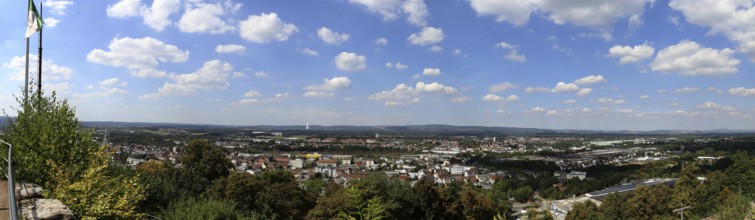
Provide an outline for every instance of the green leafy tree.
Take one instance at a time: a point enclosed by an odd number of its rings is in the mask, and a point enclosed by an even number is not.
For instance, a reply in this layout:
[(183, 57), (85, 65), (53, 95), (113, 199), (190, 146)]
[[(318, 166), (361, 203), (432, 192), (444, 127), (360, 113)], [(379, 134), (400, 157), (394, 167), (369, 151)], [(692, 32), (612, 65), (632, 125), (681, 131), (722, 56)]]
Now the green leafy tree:
[(140, 218), (141, 214), (137, 212), (138, 203), (145, 199), (144, 192), (144, 188), (138, 181), (138, 176), (109, 176), (106, 174), (110, 161), (110, 153), (106, 152), (104, 147), (92, 155), (89, 166), (81, 177), (70, 176), (71, 172), (66, 172), (66, 167), (50, 162), (51, 170), (56, 174), (52, 177), (56, 184), (52, 191), (51, 197), (58, 199), (70, 208), (77, 217), (83, 219), (131, 219)]
[(247, 216), (243, 213), (235, 210), (235, 203), (221, 200), (215, 200), (200, 198), (184, 198), (178, 200), (170, 205), (168, 208), (160, 213), (159, 218), (167, 220), (231, 220), (254, 219), (259, 219), (253, 217)]
[(755, 160), (744, 152), (738, 152), (732, 156), (733, 164), (725, 170), (725, 174), (729, 177), (728, 184), (729, 187), (736, 192), (755, 199)]
[[(55, 174), (49, 165), (55, 164), (65, 168), (66, 175), (75, 176), (80, 176), (85, 173), (93, 156), (98, 150), (98, 145), (93, 140), (92, 131), (81, 128), (76, 116), (74, 108), (65, 100), (58, 100), (54, 91), (50, 97), (46, 97), (42, 94), (38, 95), (31, 95), (26, 103), (17, 98), (19, 106), (15, 120), (10, 119), (3, 138), (14, 145), (13, 151), (14, 168), (18, 179), (39, 184), (49, 189), (55, 188), (56, 183), (52, 182)], [(7, 155), (7, 148), (0, 148), (0, 154)], [(37, 94), (32, 90), (29, 94)]]
[(526, 202), (530, 200), (532, 198), (534, 191), (530, 186), (525, 186), (520, 188), (519, 188), (511, 192), (511, 194), (514, 199), (519, 202)]
[(139, 180), (141, 184), (145, 186), (145, 199), (140, 205), (140, 211), (147, 213), (156, 213), (165, 208), (175, 200), (184, 197), (197, 195), (190, 189), (199, 187), (195, 187), (195, 181), (190, 181), (194, 178), (189, 173), (179, 168), (175, 168), (173, 164), (169, 162), (152, 160), (138, 165), (135, 170), (139, 175)]
[(230, 172), (230, 169), (233, 167), (231, 163), (222, 151), (216, 148), (212, 148), (209, 142), (203, 139), (193, 139), (182, 150), (182, 155), (178, 158), (184, 168), (198, 176), (209, 181), (212, 181), (218, 178), (227, 176)]
[(416, 195), (418, 200), (416, 204), (419, 209), (418, 211), (420, 215), (415, 218), (431, 219), (435, 219), (439, 218), (443, 216), (444, 208), (438, 191), (432, 182), (425, 180), (419, 180), (415, 185), (412, 190), (414, 191), (413, 195)]
[(210, 185), (215, 180), (222, 177), (228, 176), (233, 166), (230, 161), (220, 149), (212, 148), (207, 140), (197, 139), (193, 139), (182, 149), (182, 153), (179, 159), (183, 169), (188, 172), (191, 176), (196, 177), (195, 181), (198, 183), (197, 188), (193, 190), (198, 194), (204, 192), (205, 188)]
[(473, 188), (469, 186), (463, 185), (459, 200), (463, 206), (463, 214), (466, 219), (488, 219), (494, 216), (499, 212), (501, 207), (497, 206), (494, 200), (486, 196), (482, 193), (477, 191)]
[(683, 206), (691, 206), (692, 208), (684, 213), (685, 217), (689, 217), (694, 210), (698, 207), (698, 201), (695, 194), (698, 189), (701, 185), (697, 178), (696, 174), (699, 170), (699, 167), (693, 163), (689, 163), (684, 166), (674, 186), (673, 193), (670, 206), (673, 208), (677, 208)]
[(208, 188), (207, 193), (210, 199), (221, 200), (227, 200), (232, 201), (238, 204), (238, 209), (248, 212), (252, 212), (258, 207), (256, 204), (256, 199), (261, 191), (267, 184), (266, 182), (255, 176), (248, 173), (231, 173), (229, 176), (216, 180), (212, 187)]
[(255, 202), (256, 206), (255, 210), (267, 219), (301, 219), (305, 217), (308, 210), (312, 209), (313, 205), (313, 202), (309, 200), (305, 192), (296, 182), (282, 183), (271, 183), (267, 182), (266, 184), (269, 184), (262, 189), (257, 196)]
[(627, 193), (612, 193), (607, 195), (604, 199), (599, 209), (600, 215), (608, 219), (631, 219), (630, 215), (626, 206), (626, 201), (632, 197), (632, 192)]
[(357, 187), (352, 186), (345, 190), (346, 200), (345, 202), (346, 210), (339, 213), (337, 219), (350, 220), (380, 220), (388, 217), (386, 209), (381, 197), (379, 196), (373, 197), (365, 201), (362, 190)]
[(663, 216), (667, 216), (672, 209), (671, 198), (671, 189), (665, 185), (660, 185), (656, 186), (640, 186), (634, 190), (631, 197), (624, 203), (628, 213), (628, 216), (634, 219), (658, 219)]
[(572, 207), (572, 211), (571, 209), (565, 218), (567, 220), (595, 220), (600, 219), (598, 211), (598, 206), (594, 203), (590, 201), (586, 201), (584, 202), (575, 203)]
[(750, 204), (751, 200), (742, 195), (733, 194), (724, 200), (720, 207), (718, 208), (720, 219), (725, 220), (744, 219), (748, 214), (748, 209), (752, 209)]
[(308, 179), (310, 180), (305, 180), (301, 182), (302, 184), (302, 188), (306, 191), (309, 196), (314, 198), (316, 199), (324, 190), (326, 186), (326, 182), (321, 179)]
[(344, 204), (344, 202), (347, 198), (344, 192), (346, 190), (336, 184), (331, 182), (326, 188), (324, 195), (317, 198), (316, 205), (315, 207), (308, 211), (306, 219), (331, 219), (336, 217), (341, 212), (346, 211)]
[[(138, 205), (144, 198), (144, 187), (138, 183), (138, 175), (120, 175), (108, 172), (112, 155), (105, 146), (100, 146), (95, 142), (91, 131), (80, 127), (73, 108), (64, 100), (58, 100), (55, 93), (48, 97), (41, 92), (32, 91), (27, 103), (17, 99), (19, 106), (16, 119), (10, 121), (3, 138), (14, 144), (13, 152), (16, 172), (18, 179), (39, 184), (47, 189), (45, 197), (58, 199), (70, 208), (76, 217), (84, 219), (133, 219), (142, 216), (137, 210)], [(0, 147), (0, 152), (7, 153), (7, 149)]]

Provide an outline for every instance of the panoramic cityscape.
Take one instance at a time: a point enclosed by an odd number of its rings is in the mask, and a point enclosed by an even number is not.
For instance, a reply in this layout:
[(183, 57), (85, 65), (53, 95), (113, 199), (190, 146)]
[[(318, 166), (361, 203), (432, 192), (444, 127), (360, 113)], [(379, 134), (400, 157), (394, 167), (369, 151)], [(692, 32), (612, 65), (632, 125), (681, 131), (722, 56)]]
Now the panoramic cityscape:
[(755, 1), (713, 0), (576, 0), (464, 0), (450, 1), (394, 0), (245, 1), (235, 0), (113, 0), (85, 2), (76, 0), (2, 0), (0, 44), (0, 155), (7, 155), (0, 188), (0, 217), (14, 219), (623, 219), (755, 219), (755, 49)]

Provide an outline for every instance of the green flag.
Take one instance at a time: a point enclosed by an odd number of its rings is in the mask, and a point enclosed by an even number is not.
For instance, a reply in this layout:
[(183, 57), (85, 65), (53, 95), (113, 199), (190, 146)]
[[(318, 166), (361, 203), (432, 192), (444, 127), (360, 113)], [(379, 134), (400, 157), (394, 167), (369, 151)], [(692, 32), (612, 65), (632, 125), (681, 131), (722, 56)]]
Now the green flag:
[(29, 38), (31, 36), (40, 29), (41, 29), (44, 23), (37, 10), (33, 2), (33, 0), (29, 0), (29, 8), (26, 34), (25, 38)]

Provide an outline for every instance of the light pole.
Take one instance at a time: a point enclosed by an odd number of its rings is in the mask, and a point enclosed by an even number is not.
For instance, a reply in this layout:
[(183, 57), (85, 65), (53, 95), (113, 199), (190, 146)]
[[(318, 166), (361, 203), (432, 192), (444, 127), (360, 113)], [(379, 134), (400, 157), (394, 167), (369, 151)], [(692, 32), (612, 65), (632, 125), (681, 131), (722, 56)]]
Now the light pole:
[(684, 220), (684, 216), (683, 211), (687, 209), (691, 208), (691, 206), (685, 206), (687, 207), (677, 208), (679, 209), (675, 209), (671, 212), (680, 212), (681, 220)]
[(18, 219), (16, 203), (15, 198), (15, 185), (13, 176), (14, 174), (12, 164), (12, 145), (0, 139), (0, 143), (6, 144), (8, 147), (8, 183), (9, 189), (8, 187), (9, 199), (10, 219), (12, 220), (16, 220)]

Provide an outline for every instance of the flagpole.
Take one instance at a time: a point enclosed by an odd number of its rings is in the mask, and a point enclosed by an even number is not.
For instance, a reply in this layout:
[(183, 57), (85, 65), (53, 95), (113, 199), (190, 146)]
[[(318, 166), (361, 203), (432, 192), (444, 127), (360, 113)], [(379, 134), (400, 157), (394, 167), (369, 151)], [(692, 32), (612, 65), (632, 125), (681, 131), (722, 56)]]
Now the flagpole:
[[(28, 92), (29, 64), (29, 39), (27, 36), (26, 41), (26, 56), (25, 69), (24, 98), (24, 103), (26, 104), (28, 100)], [(31, 11), (31, 0), (27, 1), (27, 20)]]
[[(40, 97), (42, 93), (42, 61), (43, 63), (42, 56), (42, 34), (43, 28), (39, 28), (39, 39), (38, 60), (38, 88), (37, 92)], [(43, 3), (44, 2), (40, 1), (40, 9), (39, 11), (40, 19), (43, 19), (42, 15), (43, 11)]]

